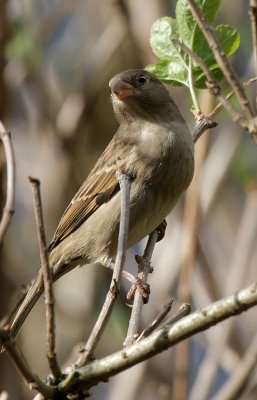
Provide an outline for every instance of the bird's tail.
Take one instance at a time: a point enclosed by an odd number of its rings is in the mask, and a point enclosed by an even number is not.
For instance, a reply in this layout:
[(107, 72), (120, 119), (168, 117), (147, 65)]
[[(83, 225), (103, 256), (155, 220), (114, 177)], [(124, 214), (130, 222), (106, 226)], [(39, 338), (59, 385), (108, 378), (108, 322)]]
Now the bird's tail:
[(17, 335), (20, 329), (27, 317), (33, 307), (43, 292), (44, 290), (42, 271), (40, 270), (38, 274), (31, 284), (31, 286), (28, 291), (13, 320), (9, 329), (10, 336), (14, 339)]
[[(40, 270), (38, 274), (34, 280), (33, 280), (31, 285), (25, 297), (12, 321), (9, 330), (10, 336), (14, 339), (17, 335), (19, 331), (26, 319), (28, 315), (44, 291), (44, 287), (42, 271)], [(57, 265), (53, 270), (53, 274), (52, 278), (54, 282), (55, 281), (78, 265), (78, 262), (71, 263), (59, 266)]]

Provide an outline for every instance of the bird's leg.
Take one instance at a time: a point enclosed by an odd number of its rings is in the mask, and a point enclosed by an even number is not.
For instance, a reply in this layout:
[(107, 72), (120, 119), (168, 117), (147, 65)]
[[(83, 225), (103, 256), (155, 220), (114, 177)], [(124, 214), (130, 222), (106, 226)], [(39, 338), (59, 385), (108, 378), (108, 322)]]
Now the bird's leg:
[[(142, 256), (136, 255), (135, 254), (135, 259), (138, 265), (138, 275), (135, 279), (135, 281), (132, 285), (132, 286), (127, 295), (127, 299), (129, 300), (133, 300), (134, 298), (135, 293), (137, 289), (139, 290), (142, 296), (142, 301), (143, 299), (144, 304), (148, 303), (149, 298), (150, 294), (150, 285), (142, 280), (143, 276), (142, 274), (145, 266), (145, 261)], [(148, 263), (149, 272), (152, 272), (153, 270)]]
[[(122, 276), (131, 283), (132, 286), (127, 295), (127, 299), (129, 300), (133, 300), (135, 292), (138, 288), (142, 296), (144, 303), (147, 303), (149, 298), (150, 292), (150, 286), (147, 284), (143, 283), (141, 278), (137, 276), (136, 277), (132, 274), (127, 271), (128, 270), (123, 270), (122, 272)], [(112, 261), (105, 265), (106, 267), (111, 269), (112, 271), (114, 268), (114, 261)], [(139, 264), (139, 257), (141, 261), (141, 256), (135, 256), (135, 258), (138, 264)]]
[(161, 241), (164, 238), (167, 226), (167, 223), (165, 219), (161, 222), (161, 224), (155, 229), (158, 231), (158, 235), (157, 242)]

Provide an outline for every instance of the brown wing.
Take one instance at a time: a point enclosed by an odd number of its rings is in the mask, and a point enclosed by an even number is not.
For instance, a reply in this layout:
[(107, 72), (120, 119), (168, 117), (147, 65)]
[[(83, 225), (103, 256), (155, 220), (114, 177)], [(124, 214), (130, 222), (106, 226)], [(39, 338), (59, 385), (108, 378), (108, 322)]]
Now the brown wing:
[(88, 177), (84, 182), (65, 211), (60, 221), (49, 248), (49, 252), (60, 243), (65, 238), (74, 231), (93, 213), (104, 203), (108, 202), (113, 195), (119, 191), (119, 184), (116, 177), (116, 171), (119, 170), (123, 171), (124, 170), (126, 158), (131, 148), (132, 143), (121, 144), (121, 141), (114, 137), (100, 158)]

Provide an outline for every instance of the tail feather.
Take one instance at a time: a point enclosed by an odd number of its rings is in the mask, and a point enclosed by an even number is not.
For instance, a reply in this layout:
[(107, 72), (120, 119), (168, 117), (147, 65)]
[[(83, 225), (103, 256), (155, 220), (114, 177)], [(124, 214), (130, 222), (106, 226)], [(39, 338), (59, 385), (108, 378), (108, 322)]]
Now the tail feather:
[[(44, 291), (44, 287), (42, 271), (40, 270), (38, 274), (32, 283), (25, 298), (19, 308), (13, 320), (9, 329), (9, 333), (13, 339), (16, 337), (19, 331), (26, 319), (28, 315)], [(55, 281), (78, 265), (79, 263), (77, 260), (76, 262), (65, 264), (58, 268), (53, 268), (53, 281)]]
[(30, 287), (26, 296), (18, 310), (11, 324), (10, 330), (9, 331), (12, 338), (15, 338), (20, 329), (31, 310), (44, 291), (42, 272), (40, 271), (32, 283), (31, 287)]

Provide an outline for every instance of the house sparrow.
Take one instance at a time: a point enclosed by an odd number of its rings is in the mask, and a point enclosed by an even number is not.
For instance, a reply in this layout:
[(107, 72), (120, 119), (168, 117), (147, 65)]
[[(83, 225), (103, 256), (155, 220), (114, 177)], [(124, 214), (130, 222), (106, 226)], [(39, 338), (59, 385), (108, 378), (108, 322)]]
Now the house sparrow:
[[(149, 234), (160, 224), (173, 208), (182, 192), (186, 190), (192, 179), (194, 170), (194, 145), (189, 129), (165, 86), (151, 73), (138, 69), (124, 71), (112, 78), (109, 84), (114, 112), (120, 126), (113, 138), (80, 188), (65, 211), (49, 246), (49, 260), (54, 280), (76, 266), (96, 262), (106, 265), (115, 257), (119, 227), (120, 209), (120, 190), (116, 175), (117, 170), (129, 174), (132, 178), (130, 198), (130, 215), (127, 246), (128, 249)], [(43, 291), (42, 273), (39, 272), (12, 322), (10, 333), (15, 337), (26, 317)]]

